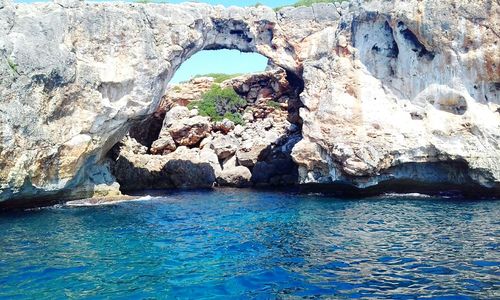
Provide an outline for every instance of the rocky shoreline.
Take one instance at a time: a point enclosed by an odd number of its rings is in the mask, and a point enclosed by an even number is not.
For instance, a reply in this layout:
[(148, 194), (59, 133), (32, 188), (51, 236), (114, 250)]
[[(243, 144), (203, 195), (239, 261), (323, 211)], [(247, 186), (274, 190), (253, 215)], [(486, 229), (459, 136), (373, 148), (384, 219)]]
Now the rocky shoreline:
[[(283, 8), (276, 12), (266, 6), (225, 8), (198, 3), (181, 4), (93, 3), (69, 0), (58, 0), (53, 3), (15, 4), (8, 0), (0, 1), (0, 206), (44, 205), (56, 199), (78, 199), (119, 195), (124, 191), (159, 185), (163, 187), (208, 186), (210, 182), (224, 186), (266, 186), (295, 184), (333, 190), (344, 185), (362, 193), (396, 187), (407, 189), (431, 185), (436, 188), (451, 187), (496, 197), (500, 195), (500, 53), (498, 47), (500, 6), (498, 2), (486, 0), (464, 2), (456, 0), (365, 1), (355, 0), (338, 4), (316, 4), (311, 7)], [(272, 66), (279, 67), (297, 101), (281, 101), (281, 91), (265, 84), (261, 95), (275, 104), (260, 107), (252, 101), (258, 97), (244, 81), (225, 83), (261, 113), (240, 127), (223, 120), (208, 120), (193, 108), (182, 109), (192, 101), (186, 98), (175, 106), (162, 101), (168, 83), (181, 64), (199, 50), (234, 49), (266, 55)], [(156, 175), (166, 173), (169, 180), (155, 183)], [(278, 172), (283, 165), (291, 166), (285, 171)], [(232, 104), (218, 108), (232, 110)]]

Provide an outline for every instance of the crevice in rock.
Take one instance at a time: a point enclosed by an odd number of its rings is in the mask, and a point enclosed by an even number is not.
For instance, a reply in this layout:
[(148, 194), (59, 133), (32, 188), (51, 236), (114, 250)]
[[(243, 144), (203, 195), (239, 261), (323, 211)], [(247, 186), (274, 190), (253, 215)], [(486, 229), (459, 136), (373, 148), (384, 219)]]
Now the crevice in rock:
[(141, 7), (141, 12), (143, 13), (145, 20), (145, 22), (151, 31), (151, 34), (154, 40), (156, 48), (157, 47), (160, 45), (160, 44), (154, 32), (155, 31), (154, 27), (155, 28), (151, 20), (149, 15), (146, 11), (144, 7)]
[(397, 58), (399, 54), (399, 48), (394, 38), (393, 30), (392, 29), (387, 20), (384, 24), (385, 25), (384, 27), (385, 29), (389, 34), (392, 38), (392, 45), (391, 45), (386, 49), (388, 50), (386, 54), (387, 57), (392, 58)]
[(36, 75), (32, 77), (32, 81), (36, 84), (38, 84), (43, 85), (43, 89), (44, 93), (49, 93), (56, 88), (64, 86), (66, 82), (65, 81), (63, 77), (58, 73), (55, 71), (53, 71), (47, 76), (43, 74), (39, 75)]
[(433, 60), (435, 56), (434, 52), (430, 51), (420, 42), (415, 34), (401, 21), (399, 21), (397, 25), (397, 28), (402, 35), (411, 46), (411, 50), (416, 53), (417, 53), (418, 57), (423, 58), (425, 58), (429, 60)]
[(292, 92), (292, 96), (288, 102), (288, 121), (299, 126), (299, 130), (302, 131), (302, 119), (299, 114), (300, 108), (304, 107), (304, 105), (300, 98), (300, 96), (304, 89), (304, 80), (300, 77), (294, 73), (286, 70), (286, 79), (290, 84)]
[(98, 86), (98, 90), (101, 94), (103, 99), (108, 99), (112, 103), (118, 101), (128, 94), (133, 90), (134, 86), (134, 80), (133, 79), (120, 82), (103, 82)]
[(475, 173), (465, 161), (450, 160), (448, 161), (417, 163), (404, 163), (382, 171), (380, 174), (373, 176), (361, 176), (355, 177), (345, 176), (342, 179), (332, 183), (310, 184), (301, 185), (302, 192), (306, 192), (313, 191), (341, 197), (368, 197), (382, 195), (390, 193), (415, 193), (438, 196), (459, 197), (472, 197), (476, 199), (479, 197), (500, 197), (500, 186), (485, 187), (475, 180)]
[(380, 79), (387, 78), (393, 78), (396, 74), (395, 65), (400, 54), (400, 49), (395, 38), (394, 32), (388, 21), (387, 16), (374, 13), (368, 13), (357, 18), (353, 23), (352, 32), (352, 44), (359, 50), (358, 54), (360, 59), (370, 72)]
[[(208, 44), (205, 45), (204, 50), (236, 49), (237, 49), (243, 52), (254, 52), (255, 36), (251, 33), (247, 24), (242, 21), (227, 19), (212, 19), (212, 23), (215, 31), (214, 36), (215, 37), (213, 41), (208, 41)], [(236, 37), (236, 41), (234, 38), (228, 38), (231, 36)]]
[(132, 126), (129, 132), (129, 135), (142, 145), (150, 149), (153, 142), (158, 139), (162, 126), (163, 120), (165, 116), (165, 112), (156, 112), (145, 120), (138, 123)]

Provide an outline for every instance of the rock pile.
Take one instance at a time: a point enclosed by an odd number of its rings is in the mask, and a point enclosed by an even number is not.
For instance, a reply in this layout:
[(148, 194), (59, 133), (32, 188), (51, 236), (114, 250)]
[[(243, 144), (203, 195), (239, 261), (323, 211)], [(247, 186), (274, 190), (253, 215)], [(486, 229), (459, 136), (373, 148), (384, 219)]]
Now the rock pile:
[[(148, 148), (148, 143), (142, 145), (137, 141), (142, 139), (136, 134), (141, 131), (148, 136), (146, 124), (153, 128), (158, 127), (147, 120), (139, 126), (141, 130), (131, 129), (135, 136), (127, 136), (112, 152), (112, 171), (123, 190), (132, 190), (181, 187), (209, 187), (213, 185), (239, 187), (278, 185), (294, 185), (297, 181), (297, 168), (290, 156), (293, 145), (300, 140), (300, 124), (289, 123), (288, 103), (297, 99), (297, 91), (293, 90), (286, 79), (286, 74), (281, 68), (266, 72), (241, 76), (224, 81), (219, 85), (225, 88), (233, 88), (248, 104), (243, 114), (245, 124), (237, 124), (227, 119), (215, 122), (211, 121), (209, 117), (200, 116), (198, 109), (190, 109), (186, 106), (197, 100), (215, 84), (213, 78), (196, 78), (186, 83), (171, 86), (160, 106), (159, 111), (171, 107), (166, 113), (158, 136)], [(155, 119), (162, 112), (152, 115)]]

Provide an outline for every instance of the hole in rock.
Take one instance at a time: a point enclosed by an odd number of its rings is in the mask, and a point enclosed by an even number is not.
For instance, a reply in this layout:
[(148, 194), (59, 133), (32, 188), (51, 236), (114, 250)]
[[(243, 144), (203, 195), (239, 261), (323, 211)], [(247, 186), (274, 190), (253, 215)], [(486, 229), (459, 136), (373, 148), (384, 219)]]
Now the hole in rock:
[(435, 55), (435, 53), (427, 49), (424, 44), (422, 44), (416, 35), (401, 21), (399, 21), (397, 27), (399, 31), (407, 42), (409, 43), (413, 52), (417, 53), (418, 57), (421, 58), (425, 58), (429, 60), (430, 61), (434, 59)]
[[(302, 78), (276, 65), (271, 61), (257, 53), (242, 53), (237, 50), (201, 50), (181, 65), (170, 82), (155, 113), (131, 127), (129, 134), (110, 151), (111, 168), (123, 192), (148, 189), (185, 188), (206, 188), (214, 185), (240, 187), (294, 185), (298, 177), (297, 167), (290, 156), (293, 147), (301, 138), (302, 121), (299, 116), (299, 109), (302, 105), (299, 98), (304, 86)], [(232, 29), (230, 34), (245, 35), (238, 29)]]

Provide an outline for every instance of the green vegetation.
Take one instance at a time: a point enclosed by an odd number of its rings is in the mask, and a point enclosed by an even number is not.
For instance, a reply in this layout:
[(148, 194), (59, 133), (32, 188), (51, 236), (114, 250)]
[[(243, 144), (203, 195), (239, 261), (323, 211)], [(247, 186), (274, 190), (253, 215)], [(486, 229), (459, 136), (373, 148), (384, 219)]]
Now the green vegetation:
[(244, 121), (242, 115), (239, 113), (229, 113), (229, 112), (224, 115), (224, 118), (229, 120), (233, 122), (234, 124), (239, 125), (244, 125)]
[(240, 73), (231, 74), (217, 73), (207, 73), (209, 74), (205, 74), (195, 75), (194, 78), (203, 77), (210, 77), (214, 78), (214, 82), (217, 83), (221, 83), (226, 80), (234, 78), (243, 75)]
[[(285, 5), (288, 6), (298, 7), (303, 6), (312, 6), (312, 4), (319, 3), (339, 3), (347, 0), (299, 0), (293, 4), (289, 5)], [(276, 11), (286, 6), (282, 6), (274, 8), (275, 12)]]
[(268, 106), (272, 108), (277, 109), (281, 108), (280, 103), (270, 100), (272, 101), (268, 101), (267, 104)]
[(7, 62), (9, 66), (15, 73), (19, 74), (18, 71), (18, 66), (12, 59), (8, 58), (7, 57)]
[(243, 124), (243, 120), (240, 111), (247, 106), (247, 102), (243, 99), (231, 88), (225, 88), (223, 89), (218, 85), (213, 84), (211, 89), (202, 95), (202, 99), (199, 101), (191, 102), (187, 107), (191, 109), (196, 107), (199, 111), (200, 115), (210, 117), (214, 121), (220, 121), (225, 118), (226, 118), (232, 121), (236, 124)]
[(181, 87), (177, 85), (178, 86), (174, 86), (172, 89), (173, 91), (178, 92), (182, 91), (182, 88)]

